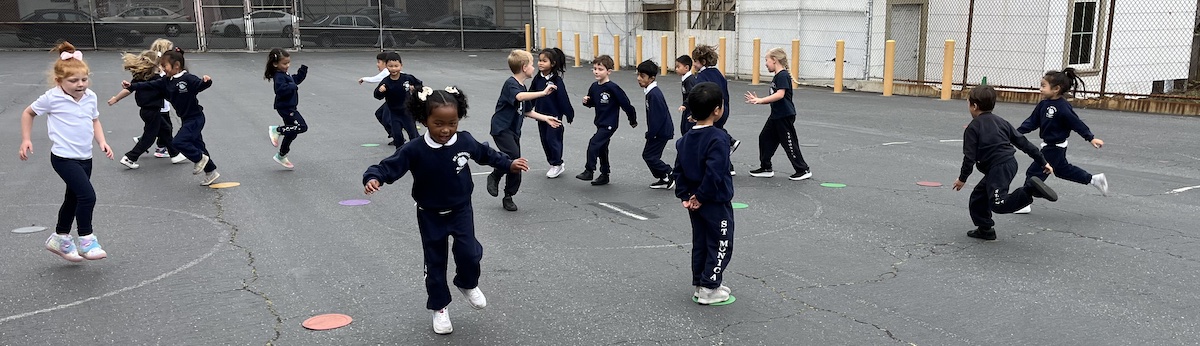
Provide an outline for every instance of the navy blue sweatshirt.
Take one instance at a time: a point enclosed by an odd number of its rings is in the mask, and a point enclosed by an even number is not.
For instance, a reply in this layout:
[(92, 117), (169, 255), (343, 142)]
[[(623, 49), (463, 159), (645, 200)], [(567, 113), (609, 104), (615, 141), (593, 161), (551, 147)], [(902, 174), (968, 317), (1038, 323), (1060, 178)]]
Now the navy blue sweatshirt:
[(1087, 125), (1080, 119), (1069, 102), (1064, 98), (1042, 100), (1035, 108), (1031, 115), (1017, 130), (1024, 135), (1036, 129), (1040, 129), (1039, 136), (1047, 145), (1055, 145), (1067, 141), (1072, 130), (1078, 133), (1088, 142), (1093, 140), (1094, 136)]
[(723, 115), (721, 120), (721, 123), (728, 121), (730, 114), (730, 99), (727, 81), (722, 73), (715, 67), (706, 67), (697, 74), (696, 84), (707, 82), (712, 82), (717, 84), (723, 92)]
[(419, 89), (423, 87), (423, 82), (411, 74), (401, 73), (397, 79), (393, 79), (390, 75), (386, 77), (380, 82), (379, 86), (386, 86), (386, 92), (380, 92), (378, 85), (374, 90), (374, 98), (384, 100), (391, 114), (407, 115), (406, 101), (409, 94), (409, 87)]
[[(165, 91), (152, 88), (140, 90), (134, 93), (134, 98), (136, 103), (140, 108), (155, 109), (160, 111), (164, 107), (164, 103), (166, 95)], [(148, 79), (133, 79), (131, 83), (136, 83), (152, 81), (159, 79), (166, 78), (158, 75), (153, 75)]]
[(973, 119), (964, 131), (963, 149), (964, 157), (958, 180), (965, 182), (971, 173), (972, 166), (976, 166), (981, 173), (987, 174), (993, 165), (1014, 160), (1015, 146), (1033, 158), (1037, 167), (1044, 166), (1046, 162), (1038, 147), (1031, 143), (1007, 121), (991, 112), (982, 114)]
[(619, 112), (623, 109), (627, 115), (631, 124), (636, 124), (636, 110), (631, 104), (626, 93), (614, 82), (610, 81), (603, 84), (595, 82), (591, 85), (587, 94), (589, 98), (584, 104), (584, 106), (595, 109), (596, 114), (594, 124), (599, 127), (608, 127), (614, 130), (618, 128), (619, 118)]
[(489, 134), (493, 136), (498, 135), (504, 131), (510, 131), (519, 136), (521, 133), (521, 127), (530, 103), (517, 100), (517, 95), (522, 92), (526, 91), (525, 87), (514, 77), (509, 77), (504, 83), (495, 107), (494, 113), (491, 119)]
[(272, 78), (274, 86), (275, 98), (274, 109), (295, 110), (298, 104), (298, 85), (302, 83), (305, 79), (309, 68), (305, 65), (301, 65), (296, 75), (289, 75), (282, 71), (277, 70)]
[(649, 86), (650, 88), (646, 93), (646, 120), (647, 126), (646, 139), (669, 139), (673, 138), (674, 132), (674, 127), (671, 114), (661, 90), (656, 83)]
[(561, 76), (555, 73), (548, 80), (540, 74), (534, 77), (529, 90), (534, 91), (540, 91), (545, 89), (549, 85), (554, 85), (558, 88), (548, 96), (538, 98), (533, 101), (533, 110), (545, 115), (555, 117), (561, 120), (565, 119), (569, 123), (573, 122), (575, 114), (564, 83)]
[(677, 152), (676, 163), (671, 174), (676, 183), (676, 196), (682, 200), (689, 200), (693, 195), (702, 203), (726, 203), (731, 202), (734, 192), (732, 177), (729, 173), (730, 161), (730, 142), (728, 133), (713, 126), (706, 126), (690, 130), (676, 142)]
[(793, 99), (794, 92), (791, 86), (791, 77), (787, 69), (777, 71), (773, 79), (769, 93), (774, 94), (780, 90), (784, 90), (784, 95), (782, 99), (770, 103), (771, 113), (768, 119), (779, 119), (797, 115)]
[(473, 184), (469, 161), (473, 160), (482, 165), (487, 165), (508, 171), (513, 161), (507, 156), (479, 142), (468, 132), (460, 131), (445, 145), (438, 144), (429, 139), (427, 134), (420, 139), (407, 142), (393, 154), (376, 165), (370, 166), (363, 175), (363, 185), (373, 179), (390, 185), (411, 171), (413, 178), (411, 195), (419, 207), (430, 209), (450, 209), (470, 203), (473, 190)]
[(166, 93), (166, 99), (175, 107), (177, 116), (183, 119), (199, 116), (204, 116), (203, 107), (198, 103), (197, 95), (212, 85), (212, 80), (205, 82), (199, 77), (184, 71), (169, 78), (160, 78), (150, 81), (131, 84), (128, 90), (136, 92), (144, 90), (155, 90)]

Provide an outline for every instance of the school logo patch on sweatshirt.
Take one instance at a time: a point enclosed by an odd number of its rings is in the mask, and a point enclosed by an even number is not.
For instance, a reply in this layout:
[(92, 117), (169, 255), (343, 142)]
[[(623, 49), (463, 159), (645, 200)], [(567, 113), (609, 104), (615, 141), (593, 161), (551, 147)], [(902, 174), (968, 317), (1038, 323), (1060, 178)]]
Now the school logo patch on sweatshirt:
[(187, 85), (186, 81), (185, 81), (180, 80), (177, 84), (177, 88), (180, 93), (187, 93), (188, 91)]
[(1052, 106), (1049, 106), (1046, 110), (1046, 117), (1052, 119), (1053, 119), (1057, 111), (1056, 107)]
[(602, 92), (600, 96), (600, 103), (603, 104), (608, 104), (610, 100), (611, 96), (608, 92)]
[(456, 174), (460, 173), (463, 169), (468, 163), (471, 157), (469, 152), (458, 152), (453, 158), (453, 160), (457, 166), (456, 169)]

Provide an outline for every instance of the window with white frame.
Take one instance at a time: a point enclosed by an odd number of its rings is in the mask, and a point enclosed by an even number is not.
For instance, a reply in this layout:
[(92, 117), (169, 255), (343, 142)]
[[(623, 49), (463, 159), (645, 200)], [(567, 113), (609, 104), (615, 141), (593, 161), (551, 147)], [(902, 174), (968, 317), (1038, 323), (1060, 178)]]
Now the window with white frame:
[(1093, 61), (1097, 38), (1097, 27), (1100, 7), (1098, 0), (1074, 0), (1070, 20), (1069, 44), (1067, 54), (1068, 65), (1073, 66), (1085, 65), (1089, 66), (1093, 65)]

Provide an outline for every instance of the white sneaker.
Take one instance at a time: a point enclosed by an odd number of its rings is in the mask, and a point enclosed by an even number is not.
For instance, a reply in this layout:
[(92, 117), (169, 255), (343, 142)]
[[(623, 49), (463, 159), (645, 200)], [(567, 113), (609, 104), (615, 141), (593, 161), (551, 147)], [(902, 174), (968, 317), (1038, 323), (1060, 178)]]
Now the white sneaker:
[(182, 154), (178, 154), (170, 159), (172, 164), (176, 164), (181, 163), (187, 161), (187, 157)]
[(205, 175), (201, 183), (202, 186), (208, 186), (212, 184), (220, 175), (219, 172), (215, 171), (205, 173)]
[(278, 147), (280, 143), (280, 134), (277, 130), (278, 126), (268, 126), (269, 137), (271, 142), (274, 147)]
[(97, 239), (94, 234), (90, 234), (78, 238), (79, 242), (78, 252), (84, 259), (91, 260), (97, 260), (107, 258), (107, 253), (101, 247)]
[(731, 176), (737, 176), (737, 171), (735, 170), (731, 170), (730, 173)]
[(556, 178), (560, 176), (565, 170), (565, 168), (561, 165), (557, 165), (555, 166), (551, 166), (546, 175), (549, 178)]
[(698, 292), (696, 294), (698, 304), (706, 305), (723, 302), (729, 299), (730, 295), (730, 291), (721, 288), (711, 289), (703, 287), (700, 287)]
[(200, 174), (202, 172), (209, 161), (209, 156), (207, 155), (202, 154), (200, 161), (196, 162), (194, 166), (193, 174), (196, 175)]
[(46, 249), (53, 253), (54, 253), (71, 262), (80, 262), (84, 260), (77, 252), (76, 245), (70, 234), (52, 234), (47, 240), (45, 244)]
[(1102, 173), (1093, 175), (1091, 181), (1090, 185), (1096, 187), (1104, 196), (1108, 196), (1108, 183), (1105, 174)]
[(141, 166), (137, 163), (131, 160), (126, 156), (122, 156), (122, 157), (119, 162), (121, 164), (125, 166), (130, 169), (136, 169), (140, 167)]
[(1027, 214), (1031, 213), (1031, 205), (1028, 205), (1018, 210), (1012, 213), (1016, 214)]
[(460, 287), (459, 289), (462, 294), (467, 298), (469, 303), (474, 309), (479, 310), (484, 309), (487, 304), (486, 299), (484, 295), (478, 287), (470, 289), (465, 289)]
[(453, 329), (450, 319), (449, 320), (447, 309), (443, 308), (443, 309), (436, 311), (432, 312), (433, 322), (433, 328), (435, 333), (442, 335), (444, 335), (452, 333)]

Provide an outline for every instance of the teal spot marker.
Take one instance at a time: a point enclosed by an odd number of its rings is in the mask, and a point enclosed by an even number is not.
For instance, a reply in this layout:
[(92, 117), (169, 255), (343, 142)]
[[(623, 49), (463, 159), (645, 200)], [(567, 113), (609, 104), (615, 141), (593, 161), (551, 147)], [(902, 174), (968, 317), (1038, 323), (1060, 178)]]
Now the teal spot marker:
[[(708, 304), (708, 306), (722, 306), (731, 304), (735, 302), (736, 298), (732, 295), (730, 295), (728, 299), (724, 301), (716, 303)], [(698, 302), (698, 298), (694, 296), (692, 298), (693, 302), (699, 303)]]
[(366, 143), (368, 144), (363, 144), (360, 146), (365, 147), (376, 147), (380, 146), (380, 144), (374, 143)]
[(735, 202), (733, 203), (732, 204), (732, 208), (735, 209), (745, 209), (749, 207), (749, 205), (744, 203), (741, 203)]
[(825, 183), (821, 183), (820, 185), (824, 187), (831, 188), (845, 188), (847, 185), (839, 183), (835, 183), (827, 182)]

